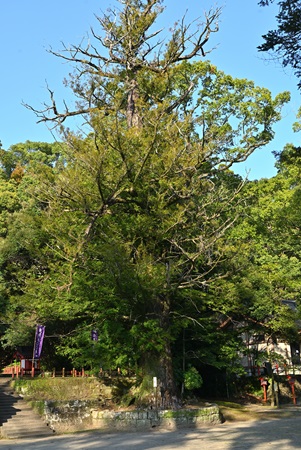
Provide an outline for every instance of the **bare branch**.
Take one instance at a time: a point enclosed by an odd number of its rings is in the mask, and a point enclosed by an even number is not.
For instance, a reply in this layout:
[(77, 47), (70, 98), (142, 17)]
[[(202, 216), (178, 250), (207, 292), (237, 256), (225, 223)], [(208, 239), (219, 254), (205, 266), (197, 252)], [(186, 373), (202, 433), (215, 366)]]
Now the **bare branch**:
[(195, 87), (195, 83), (193, 82), (191, 82), (187, 90), (173, 103), (164, 111), (168, 114), (169, 114), (176, 108), (184, 102), (184, 100), (188, 97), (190, 93), (193, 89)]
[[(214, 11), (210, 10), (208, 14), (206, 14), (206, 21), (201, 32), (201, 26), (197, 26), (197, 30), (188, 36), (188, 32), (194, 22), (195, 23), (200, 19), (197, 19), (188, 25), (185, 25), (185, 15), (182, 20), (180, 27), (175, 29), (171, 40), (168, 46), (168, 53), (165, 61), (163, 61), (162, 70), (166, 70), (169, 65), (186, 60), (190, 60), (199, 55), (203, 57), (207, 54), (204, 49), (205, 44), (208, 42), (211, 33), (217, 32), (219, 28), (218, 23), (218, 19), (221, 12), (221, 8), (219, 8)], [(187, 44), (192, 44), (192, 49), (185, 54), (186, 50), (189, 45)]]
[[(205, 55), (204, 46), (207, 42), (211, 33), (217, 31), (217, 25), (213, 26), (219, 16), (220, 10), (211, 11), (206, 16), (206, 21), (204, 25), (197, 25), (196, 30), (190, 33), (191, 27), (196, 21), (187, 26), (184, 22), (185, 16), (182, 20), (180, 27), (175, 30), (168, 47), (172, 49), (167, 56), (162, 53), (162, 47), (156, 56), (155, 51), (164, 41), (150, 42), (161, 33), (161, 29), (153, 32), (147, 33), (158, 15), (164, 8), (158, 7), (158, 0), (150, 0), (138, 14), (133, 14), (129, 4), (125, 3), (125, 10), (118, 14), (112, 10), (109, 14), (97, 19), (105, 33), (105, 37), (100, 36), (91, 28), (92, 36), (101, 46), (104, 51), (102, 55), (97, 47), (89, 42), (84, 46), (83, 41), (78, 45), (72, 45), (68, 47), (64, 44), (62, 52), (57, 52), (50, 48), (49, 52), (55, 56), (71, 63), (77, 65), (77, 73), (70, 84), (75, 93), (83, 100), (80, 106), (71, 110), (65, 105), (65, 111), (59, 111), (54, 96), (54, 92), (47, 87), (51, 100), (50, 105), (44, 104), (44, 108), (40, 110), (27, 104), (23, 104), (36, 114), (39, 122), (52, 122), (54, 126), (61, 125), (70, 117), (84, 115), (90, 115), (103, 108), (107, 111), (111, 110), (109, 106), (98, 102), (99, 99), (97, 89), (90, 84), (90, 87), (86, 88), (86, 80), (93, 77), (99, 81), (98, 86), (105, 87), (105, 80), (111, 79), (123, 84), (127, 102), (125, 110), (129, 127), (140, 126), (141, 122), (136, 106), (141, 96), (136, 86), (137, 73), (144, 68), (156, 73), (164, 72), (175, 63), (191, 59), (198, 55)], [(188, 97), (194, 86), (192, 83), (177, 101), (167, 108), (166, 113), (170, 113), (176, 108)], [(127, 73), (122, 82), (118, 77), (121, 71)], [(119, 22), (124, 20), (125, 24)], [(190, 50), (185, 50), (192, 46)]]

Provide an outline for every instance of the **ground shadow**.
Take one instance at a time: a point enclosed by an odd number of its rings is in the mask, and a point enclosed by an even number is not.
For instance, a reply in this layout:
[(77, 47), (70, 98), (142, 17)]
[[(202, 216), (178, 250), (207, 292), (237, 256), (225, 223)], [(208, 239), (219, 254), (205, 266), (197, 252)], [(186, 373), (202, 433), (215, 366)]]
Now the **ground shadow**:
[(9, 387), (9, 381), (5, 382), (2, 382), (0, 388), (0, 425), (1, 425), (14, 416), (17, 412), (22, 411), (17, 407), (17, 403), (20, 399), (21, 398), (15, 396)]
[(292, 411), (282, 410), (276, 417), (268, 411), (262, 411), (261, 420), (231, 423), (227, 422), (216, 426), (197, 428), (183, 428), (173, 431), (155, 430), (144, 432), (129, 432), (103, 433), (96, 431), (32, 440), (13, 441), (12, 445), (7, 441), (0, 441), (0, 448), (6, 449), (22, 450), (26, 449), (37, 450), (91, 450), (170, 450), (181, 449), (194, 450), (202, 448), (208, 450), (262, 450), (266, 449), (273, 450), (286, 449), (284, 450), (300, 449), (301, 435), (300, 419), (301, 415), (301, 409), (296, 408)]

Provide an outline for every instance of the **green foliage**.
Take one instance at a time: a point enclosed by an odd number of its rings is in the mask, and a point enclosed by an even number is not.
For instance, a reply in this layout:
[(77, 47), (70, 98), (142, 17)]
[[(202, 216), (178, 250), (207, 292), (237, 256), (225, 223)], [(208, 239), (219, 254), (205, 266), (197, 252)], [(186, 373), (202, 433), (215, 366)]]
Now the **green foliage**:
[[(182, 360), (197, 367), (204, 363), (237, 374), (237, 354), (241, 349), (240, 332), (221, 325), (226, 322), (265, 324), (272, 333), (289, 335), (294, 317), (280, 306), (282, 299), (298, 292), (299, 261), (297, 253), (288, 253), (286, 236), (275, 235), (275, 225), (280, 231), (283, 195), (293, 195), (278, 188), (276, 201), (270, 201), (275, 185), (287, 186), (281, 177), (270, 183), (250, 183), (243, 189), (243, 181), (230, 171), (233, 164), (245, 160), (255, 149), (265, 146), (273, 137), (273, 126), (280, 118), (281, 107), (290, 99), (287, 91), (273, 98), (270, 92), (245, 79), (235, 79), (196, 57), (203, 53), (205, 43), (197, 40), (192, 53), (186, 53), (190, 27), (177, 25), (165, 48), (155, 56), (157, 46), (150, 28), (162, 9), (159, 1), (145, 2), (126, 0), (119, 12), (98, 19), (107, 39), (95, 38), (94, 54), (81, 47), (64, 58), (79, 65), (68, 83), (78, 100), (78, 110), (58, 114), (54, 97), (49, 111), (37, 112), (41, 120), (49, 120), (60, 127), (63, 144), (26, 143), (18, 144), (0, 155), (2, 172), (0, 188), (4, 195), (0, 203), (1, 261), (4, 333), (2, 343), (11, 347), (32, 342), (35, 323), (46, 324), (45, 351), (50, 355), (63, 356), (69, 364), (94, 370), (98, 368), (134, 367), (151, 368), (160, 377), (162, 389), (174, 395), (175, 388), (172, 370), (182, 367)], [(83, 114), (88, 127), (77, 134), (64, 126), (65, 118)], [(193, 368), (186, 373), (188, 386), (200, 385), (201, 379)], [(208, 34), (218, 14), (213, 12), (207, 23)], [(98, 330), (99, 342), (91, 342), (91, 330)], [(271, 236), (275, 236), (274, 250), (270, 251)], [(205, 36), (199, 28), (195, 35)]]
[(24, 143), (13, 144), (8, 150), (0, 149), (0, 167), (7, 179), (12, 178), (14, 179), (16, 174), (16, 170), (22, 168), (20, 179), (26, 170), (30, 170), (30, 168), (35, 168), (42, 164), (42, 165), (53, 166), (58, 163), (58, 159), (62, 156), (63, 151), (63, 147), (61, 143), (51, 143), (27, 141)]
[[(275, 52), (276, 58), (282, 60), (283, 67), (291, 66), (298, 79), (301, 75), (300, 58), (300, 48), (299, 44), (300, 34), (300, 22), (301, 10), (300, 1), (284, 0), (278, 2), (279, 6), (279, 12), (276, 17), (277, 23), (277, 27), (275, 30), (271, 30), (263, 36), (264, 43), (257, 48), (261, 51)], [(262, 0), (258, 3), (263, 6), (270, 4), (268, 0)], [(299, 90), (301, 86), (301, 81), (298, 84)], [(270, 1), (271, 4), (273, 0)]]
[(186, 389), (189, 390), (197, 389), (201, 387), (203, 383), (203, 380), (201, 376), (195, 367), (191, 366), (188, 370), (184, 372), (184, 384)]

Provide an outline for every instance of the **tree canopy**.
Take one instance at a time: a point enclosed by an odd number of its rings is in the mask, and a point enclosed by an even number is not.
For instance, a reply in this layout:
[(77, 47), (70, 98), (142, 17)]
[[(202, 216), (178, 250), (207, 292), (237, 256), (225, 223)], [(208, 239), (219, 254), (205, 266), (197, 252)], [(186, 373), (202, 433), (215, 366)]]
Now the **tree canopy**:
[[(268, 31), (267, 34), (263, 35), (264, 42), (257, 48), (261, 51), (266, 52), (271, 52), (277, 59), (281, 60), (284, 67), (289, 66), (292, 68), (297, 78), (301, 79), (300, 50), (301, 24), (301, 6), (299, 0), (286, 0), (278, 2), (279, 8), (279, 14), (276, 16), (278, 28), (277, 29)], [(258, 3), (262, 6), (268, 5), (274, 1), (273, 0), (262, 0)], [(301, 80), (298, 84), (299, 90), (301, 86)]]
[[(4, 201), (0, 203), (1, 249), (2, 342), (7, 346), (13, 347), (31, 339), (36, 323), (44, 323), (47, 328), (46, 344), (49, 354), (61, 355), (79, 366), (94, 368), (127, 366), (140, 368), (159, 377), (165, 406), (175, 405), (179, 385), (192, 373), (191, 364), (199, 368), (207, 364), (218, 369), (237, 370), (237, 356), (241, 348), (241, 328), (226, 328), (222, 323), (230, 323), (287, 337), (295, 333), (295, 318), (280, 302), (285, 298), (298, 298), (299, 261), (297, 255), (287, 252), (289, 231), (283, 228), (281, 198), (284, 194), (292, 203), (295, 191), (290, 191), (280, 172), (276, 181), (248, 184), (231, 171), (233, 164), (246, 160), (253, 151), (268, 144), (274, 136), (273, 126), (281, 117), (281, 108), (289, 99), (289, 93), (283, 92), (274, 97), (270, 92), (245, 79), (235, 79), (203, 59), (210, 34), (217, 30), (218, 9), (209, 12), (200, 26), (179, 21), (165, 42), (155, 27), (156, 19), (163, 10), (161, 0), (120, 0), (120, 9), (112, 10), (97, 19), (101, 30), (92, 30), (91, 41), (52, 53), (74, 65), (74, 71), (67, 83), (77, 101), (73, 109), (66, 105), (60, 112), (53, 90), (49, 89), (50, 101), (42, 111), (27, 105), (43, 121), (58, 129), (61, 142), (52, 144), (25, 142), (0, 152), (1, 170), (0, 186)], [(75, 116), (83, 118), (84, 124), (79, 132), (68, 128), (68, 119)], [(99, 341), (91, 345), (91, 330), (98, 330)], [(277, 185), (282, 185), (271, 205), (271, 195)], [(270, 250), (271, 226), (275, 232)]]

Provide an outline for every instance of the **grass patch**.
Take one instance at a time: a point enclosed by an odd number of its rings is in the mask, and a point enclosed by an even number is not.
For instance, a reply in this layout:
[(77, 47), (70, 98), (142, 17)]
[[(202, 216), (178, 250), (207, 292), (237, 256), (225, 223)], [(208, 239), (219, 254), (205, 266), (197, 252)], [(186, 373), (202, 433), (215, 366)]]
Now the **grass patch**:
[(13, 387), (15, 391), (32, 400), (77, 400), (81, 399), (86, 400), (94, 400), (100, 397), (110, 397), (111, 393), (111, 389), (98, 382), (98, 380), (93, 378), (37, 378), (35, 379), (18, 379), (13, 382)]

